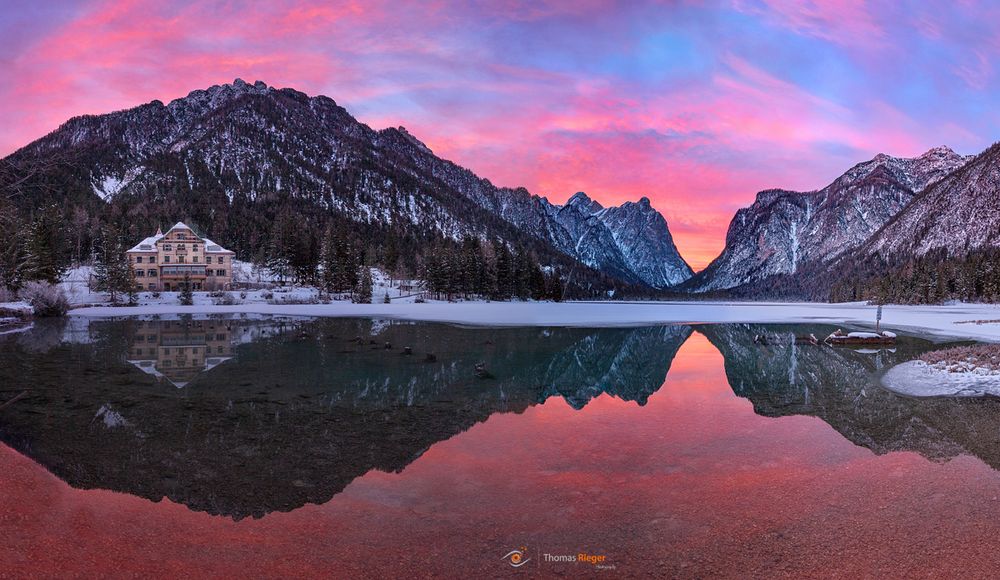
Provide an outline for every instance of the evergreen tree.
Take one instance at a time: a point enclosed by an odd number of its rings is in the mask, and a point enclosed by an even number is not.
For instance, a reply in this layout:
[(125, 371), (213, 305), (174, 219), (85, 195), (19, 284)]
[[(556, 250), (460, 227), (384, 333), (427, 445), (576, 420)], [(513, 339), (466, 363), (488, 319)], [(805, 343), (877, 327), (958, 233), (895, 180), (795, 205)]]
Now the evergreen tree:
[(128, 303), (131, 307), (137, 305), (138, 301), (138, 285), (135, 278), (135, 272), (130, 266), (128, 270), (126, 294), (128, 299)]
[(129, 294), (130, 300), (134, 299), (130, 296), (135, 292), (135, 283), (134, 274), (126, 252), (125, 244), (119, 232), (111, 226), (107, 226), (102, 233), (95, 259), (93, 275), (95, 281), (94, 290), (108, 292), (112, 302), (117, 302), (120, 294)]
[(339, 274), (339, 268), (340, 264), (338, 260), (337, 248), (338, 240), (333, 225), (327, 225), (321, 245), (320, 272), (320, 283), (323, 290), (329, 293), (334, 293)]
[(193, 296), (191, 279), (189, 274), (185, 273), (183, 281), (181, 285), (181, 290), (179, 294), (179, 301), (181, 305), (193, 305)]
[(496, 298), (503, 300), (508, 300), (513, 296), (516, 284), (514, 279), (515, 275), (513, 264), (513, 257), (506, 245), (501, 242), (497, 244), (496, 255), (495, 273), (496, 279)]
[(357, 303), (372, 304), (373, 280), (371, 274), (371, 268), (367, 266), (362, 267), (359, 275), (357, 284), (355, 287), (353, 301)]
[(25, 259), (24, 280), (42, 280), (54, 284), (59, 282), (68, 265), (66, 254), (64, 231), (58, 206), (53, 205), (45, 209), (32, 221), (27, 236), (23, 239)]
[(26, 264), (26, 245), (24, 239), (24, 224), (19, 218), (13, 206), (0, 206), (0, 289), (6, 288), (15, 292), (19, 290), (23, 284)]

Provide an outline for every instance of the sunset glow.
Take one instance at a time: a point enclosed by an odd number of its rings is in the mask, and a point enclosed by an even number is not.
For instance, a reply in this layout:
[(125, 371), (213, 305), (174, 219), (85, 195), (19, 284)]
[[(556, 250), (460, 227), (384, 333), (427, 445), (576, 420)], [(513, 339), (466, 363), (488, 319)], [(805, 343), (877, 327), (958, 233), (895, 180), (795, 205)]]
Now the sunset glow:
[(991, 103), (1000, 87), (993, 63), (1000, 46), (988, 7), (976, 2), (888, 7), (857, 0), (736, 0), (732, 2), (605, 2), (597, 0), (403, 3), (380, 1), (336, 2), (276, 0), (268, 3), (129, 0), (9, 0), (0, 18), (3, 47), (0, 93), (0, 155), (8, 154), (77, 115), (104, 113), (159, 99), (165, 102), (194, 90), (240, 78), (329, 96), (373, 128), (403, 125), (436, 152), (501, 185), (522, 186), (560, 203), (580, 189), (605, 204), (647, 197), (666, 217), (680, 252), (698, 270), (719, 253), (733, 211), (750, 203), (758, 190), (771, 187), (807, 190), (821, 187), (854, 164), (880, 152), (909, 157), (944, 143), (963, 154), (979, 152), (996, 138), (1000, 121)]

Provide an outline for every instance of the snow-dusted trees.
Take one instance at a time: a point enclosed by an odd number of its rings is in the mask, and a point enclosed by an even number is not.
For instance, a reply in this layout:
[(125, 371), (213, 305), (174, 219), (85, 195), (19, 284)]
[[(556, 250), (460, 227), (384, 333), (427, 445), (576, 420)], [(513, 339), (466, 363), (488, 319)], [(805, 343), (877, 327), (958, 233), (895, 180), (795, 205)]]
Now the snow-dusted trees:
[(504, 243), (483, 241), (472, 238), (465, 238), (460, 245), (442, 244), (435, 246), (426, 253), (423, 273), (430, 291), (449, 299), (458, 296), (467, 298), (474, 297), (508, 300), (513, 298), (528, 299), (552, 298), (546, 278), (533, 255), (519, 246), (513, 253)]
[(964, 256), (950, 256), (944, 251), (930, 252), (923, 256), (911, 258), (895, 266), (877, 265), (860, 265), (849, 271), (836, 273), (840, 281), (830, 289), (830, 300), (835, 302), (861, 300), (901, 303), (938, 303), (948, 300), (995, 302), (1000, 300), (1000, 250), (990, 248), (975, 250)]
[(354, 289), (352, 301), (356, 303), (372, 304), (373, 281), (371, 273), (371, 268), (367, 266), (363, 266), (360, 270), (357, 283)]
[(57, 284), (68, 266), (68, 256), (66, 251), (65, 234), (62, 217), (58, 207), (54, 205), (41, 210), (27, 227), (26, 235), (22, 238), (23, 250), (23, 279), (28, 280), (41, 280)]
[(326, 229), (323, 239), (320, 264), (320, 281), (324, 291), (331, 293), (340, 293), (352, 291), (358, 284), (363, 256), (361, 250), (355, 247), (339, 228), (330, 223)]
[(131, 302), (134, 298), (135, 284), (134, 274), (126, 254), (127, 247), (119, 230), (109, 225), (104, 228), (97, 244), (97, 249), (94, 259), (94, 289), (98, 291), (107, 292), (112, 302), (117, 302), (120, 295), (124, 294), (129, 296)]
[(19, 290), (25, 281), (25, 255), (26, 245), (24, 241), (24, 224), (19, 218), (12, 206), (4, 206), (0, 199), (0, 290), (5, 289), (15, 292)]

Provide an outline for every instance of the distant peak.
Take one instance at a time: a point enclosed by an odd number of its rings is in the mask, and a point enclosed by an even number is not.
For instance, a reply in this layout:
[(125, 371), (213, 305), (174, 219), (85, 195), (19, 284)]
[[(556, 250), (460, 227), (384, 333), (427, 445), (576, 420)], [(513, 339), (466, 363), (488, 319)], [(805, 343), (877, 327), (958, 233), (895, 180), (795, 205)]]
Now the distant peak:
[[(237, 77), (231, 84), (214, 85), (206, 89), (199, 89), (190, 92), (185, 99), (188, 101), (201, 101), (208, 104), (213, 107), (234, 98), (249, 94), (267, 94), (270, 90), (268, 86), (263, 82), (258, 80), (252, 85)], [(177, 99), (170, 104), (172, 104), (183, 99)]]
[(590, 197), (584, 192), (580, 191), (575, 193), (571, 196), (567, 202), (567, 205), (579, 203), (588, 203), (592, 201)]
[(921, 157), (937, 156), (942, 155), (953, 156), (958, 155), (951, 148), (946, 145), (943, 145), (932, 148), (920, 156)]
[(644, 196), (639, 199), (639, 205), (645, 207), (650, 207), (651, 203), (648, 197)]

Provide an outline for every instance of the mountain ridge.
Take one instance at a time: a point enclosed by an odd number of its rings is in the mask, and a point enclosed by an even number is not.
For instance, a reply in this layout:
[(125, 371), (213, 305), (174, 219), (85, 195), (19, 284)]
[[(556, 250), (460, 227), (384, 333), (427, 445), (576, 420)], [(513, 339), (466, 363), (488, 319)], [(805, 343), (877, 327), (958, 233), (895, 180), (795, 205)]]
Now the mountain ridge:
[[(233, 83), (195, 90), (166, 104), (158, 100), (117, 112), (74, 117), (43, 137), (14, 152), (6, 159), (21, 160), (65, 154), (74, 158), (75, 169), (44, 177), (68, 181), (64, 194), (33, 200), (37, 206), (47, 202), (80, 204), (93, 213), (104, 212), (98, 201), (114, 206), (119, 218), (135, 227), (174, 220), (176, 212), (192, 211), (207, 231), (245, 251), (269, 242), (261, 232), (274, 217), (269, 214), (291, 208), (300, 215), (310, 205), (309, 219), (323, 220), (323, 212), (373, 227), (400, 232), (417, 239), (439, 236), (457, 241), (466, 236), (500, 239), (511, 245), (530, 241), (541, 254), (559, 253), (625, 283), (660, 289), (682, 282), (693, 273), (675, 248), (665, 219), (647, 203), (622, 206), (609, 213), (612, 223), (590, 213), (568, 210), (522, 188), (498, 187), (451, 161), (435, 156), (431, 149), (401, 126), (375, 130), (354, 118), (333, 99), (236, 79)], [(640, 238), (651, 242), (652, 250), (639, 250), (632, 242)], [(246, 223), (250, 231), (242, 232), (232, 226), (233, 220)], [(269, 207), (260, 216), (251, 214), (262, 206)]]
[(729, 226), (724, 250), (709, 266), (682, 285), (681, 289), (693, 292), (723, 291), (758, 284), (774, 276), (794, 277), (803, 269), (812, 275), (859, 248), (916, 197), (969, 162), (974, 156), (960, 156), (946, 146), (939, 146), (913, 158), (895, 157), (880, 153), (870, 160), (855, 165), (822, 189), (804, 192), (777, 189), (759, 191), (752, 205), (738, 210)]

